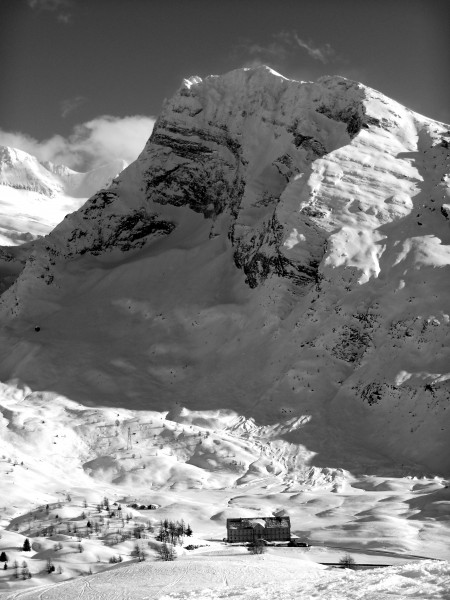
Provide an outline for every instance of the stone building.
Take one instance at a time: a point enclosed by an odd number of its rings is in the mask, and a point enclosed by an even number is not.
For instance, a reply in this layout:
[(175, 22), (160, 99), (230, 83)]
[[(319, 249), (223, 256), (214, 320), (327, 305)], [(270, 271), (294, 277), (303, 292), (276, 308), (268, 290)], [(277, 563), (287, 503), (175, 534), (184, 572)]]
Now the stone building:
[(267, 541), (289, 541), (291, 537), (290, 524), (290, 517), (283, 516), (283, 517), (238, 518), (231, 519), (227, 519), (227, 542), (252, 542), (258, 539), (263, 539)]

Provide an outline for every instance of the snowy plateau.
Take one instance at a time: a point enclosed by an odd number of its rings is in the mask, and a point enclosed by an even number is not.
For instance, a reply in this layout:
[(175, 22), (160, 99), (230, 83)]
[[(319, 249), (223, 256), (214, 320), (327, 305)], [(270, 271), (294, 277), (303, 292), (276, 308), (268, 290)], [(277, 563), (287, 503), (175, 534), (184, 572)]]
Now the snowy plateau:
[[(7, 569), (0, 569), (0, 599), (226, 599), (450, 599), (450, 314), (449, 291), (450, 239), (450, 127), (415, 113), (373, 89), (335, 75), (307, 83), (289, 80), (264, 66), (186, 81), (165, 105), (139, 158), (43, 237), (0, 246), (0, 528), (0, 550), (8, 555)], [(292, 533), (309, 542), (310, 548), (271, 547), (261, 556), (224, 543), (227, 517), (291, 516)], [(194, 534), (175, 547), (177, 561), (158, 560), (158, 524), (165, 519), (190, 523)], [(356, 571), (329, 567), (349, 552), (357, 563), (388, 566)], [(10, 185), (25, 175), (10, 167)], [(11, 211), (8, 227), (22, 232)]]

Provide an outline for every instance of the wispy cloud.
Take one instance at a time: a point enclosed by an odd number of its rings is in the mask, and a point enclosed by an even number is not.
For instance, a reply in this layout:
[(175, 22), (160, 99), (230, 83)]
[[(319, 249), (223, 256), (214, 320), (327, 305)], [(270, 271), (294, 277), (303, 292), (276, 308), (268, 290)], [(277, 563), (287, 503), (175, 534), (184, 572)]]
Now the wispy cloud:
[(64, 99), (61, 103), (61, 114), (63, 118), (64, 118), (80, 106), (86, 102), (86, 98), (83, 96), (76, 96), (72, 98)]
[(249, 54), (253, 56), (268, 56), (273, 57), (277, 59), (284, 59), (288, 53), (288, 51), (285, 45), (277, 41), (273, 41), (266, 45), (265, 46), (255, 43), (250, 44), (246, 49)]
[(27, 0), (28, 6), (32, 9), (38, 11), (45, 11), (52, 12), (56, 13), (56, 17), (58, 21), (64, 24), (70, 23), (72, 19), (72, 16), (69, 10), (73, 5), (73, 0)]
[(311, 40), (303, 38), (295, 31), (282, 31), (274, 33), (266, 44), (257, 43), (248, 39), (239, 45), (239, 52), (247, 55), (249, 63), (258, 62), (258, 63), (271, 62), (282, 62), (290, 58), (294, 58), (297, 53), (306, 51), (309, 57), (325, 64), (332, 62), (343, 60), (329, 43), (320, 45)]
[(306, 41), (298, 36), (297, 32), (292, 32), (287, 34), (288, 40), (292, 40), (301, 48), (307, 51), (308, 55), (315, 60), (319, 60), (321, 62), (325, 64), (331, 62), (337, 58), (337, 54), (335, 50), (327, 43), (321, 46), (316, 45), (311, 41)]
[(62, 13), (57, 16), (57, 20), (62, 23), (67, 24), (69, 24), (72, 20), (72, 15), (68, 13)]
[(108, 115), (103, 115), (84, 123), (75, 126), (71, 134), (67, 138), (57, 134), (46, 140), (40, 141), (26, 134), (19, 132), (8, 132), (0, 130), (0, 145), (11, 146), (25, 151), (35, 156), (41, 161), (49, 161), (59, 164), (63, 164), (80, 171), (85, 171), (117, 159), (122, 159), (129, 163), (136, 159), (142, 150), (152, 131), (155, 118), (140, 115), (130, 116), (121, 118)]
[(70, 7), (72, 4), (71, 0), (27, 0), (30, 8), (38, 10), (42, 10), (55, 11), (66, 8)]

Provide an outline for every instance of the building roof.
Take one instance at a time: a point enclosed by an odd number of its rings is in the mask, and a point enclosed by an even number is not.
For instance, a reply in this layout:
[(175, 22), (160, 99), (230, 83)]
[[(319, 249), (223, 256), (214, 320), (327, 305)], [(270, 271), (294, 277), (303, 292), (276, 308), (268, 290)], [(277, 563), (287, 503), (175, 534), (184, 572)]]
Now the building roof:
[(251, 528), (255, 527), (259, 525), (265, 528), (275, 528), (282, 527), (286, 528), (290, 527), (290, 518), (286, 516), (281, 517), (271, 517), (249, 518), (241, 518), (227, 519), (227, 528), (236, 529), (247, 528)]

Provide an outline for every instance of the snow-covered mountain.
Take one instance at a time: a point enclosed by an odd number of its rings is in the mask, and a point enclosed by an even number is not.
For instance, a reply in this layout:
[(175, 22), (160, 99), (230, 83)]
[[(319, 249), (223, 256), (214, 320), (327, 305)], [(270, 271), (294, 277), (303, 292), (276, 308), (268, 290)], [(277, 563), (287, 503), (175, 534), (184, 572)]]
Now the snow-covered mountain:
[(108, 186), (127, 164), (122, 161), (114, 161), (85, 173), (80, 173), (62, 165), (56, 165), (49, 162), (41, 162), (35, 157), (21, 150), (5, 146), (0, 146), (0, 245), (16, 245), (48, 233), (63, 219), (65, 215), (78, 209), (92, 194)]
[[(218, 490), (211, 504), (197, 509), (219, 529), (227, 516), (259, 514), (248, 486), (257, 485), (262, 509), (278, 515), (284, 510), (308, 513), (308, 530), (313, 531), (328, 507), (315, 497), (310, 506), (299, 492), (320, 489), (344, 498), (332, 515), (347, 524), (352, 505), (355, 524), (343, 526), (348, 541), (362, 535), (385, 538), (408, 530), (404, 547), (418, 548), (436, 535), (435, 521), (445, 520), (450, 500), (442, 478), (450, 476), (449, 305), (448, 275), (450, 260), (449, 126), (419, 115), (372, 89), (341, 77), (325, 77), (314, 83), (292, 81), (266, 68), (240, 69), (219, 77), (189, 78), (166, 104), (141, 155), (105, 190), (101, 190), (44, 238), (24, 247), (2, 249), (3, 293), (0, 300), (1, 337), (0, 356), (4, 419), (0, 425), (7, 454), (32, 463), (39, 497), (44, 497), (43, 468), (33, 457), (52, 462), (61, 489), (106, 483), (113, 489), (153, 490), (155, 495), (183, 490)], [(389, 518), (376, 507), (383, 489), (399, 523), (413, 515), (422, 529), (380, 527)], [(409, 475), (437, 477), (431, 487), (385, 479)], [(402, 486), (402, 494), (430, 494), (422, 503), (394, 494)], [(229, 497), (234, 487), (247, 492), (245, 496)]]

